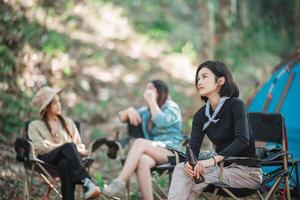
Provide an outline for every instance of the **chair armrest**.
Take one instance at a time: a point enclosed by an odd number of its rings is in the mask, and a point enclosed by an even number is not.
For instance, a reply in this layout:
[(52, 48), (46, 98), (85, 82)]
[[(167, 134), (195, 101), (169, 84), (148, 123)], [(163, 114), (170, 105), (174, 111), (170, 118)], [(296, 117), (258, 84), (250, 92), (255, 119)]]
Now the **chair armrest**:
[(39, 161), (39, 162), (44, 163), (44, 161), (43, 161), (39, 159), (38, 160), (37, 154), (36, 154), (34, 149), (33, 144), (32, 142), (28, 140), (28, 143), (29, 141), (31, 151), (30, 154), (34, 160)]
[(262, 158), (261, 161), (264, 162), (273, 161), (277, 159), (286, 155), (288, 155), (288, 151), (280, 151), (278, 152), (273, 154), (269, 156)]
[(103, 145), (105, 144), (108, 148), (108, 150), (107, 154), (109, 158), (115, 159), (116, 155), (119, 150), (121, 159), (125, 159), (125, 155), (121, 144), (120, 143), (120, 142), (112, 140), (109, 140), (105, 138), (99, 138), (92, 141), (89, 147), (91, 153), (95, 152), (99, 148)]
[(259, 163), (260, 161), (259, 159), (250, 157), (228, 157), (223, 160), (226, 164), (230, 164), (235, 163), (240, 165), (249, 166), (253, 165), (255, 163)]
[(92, 154), (94, 152), (99, 148), (106, 142), (106, 138), (96, 138), (98, 139), (94, 139), (90, 144), (89, 146), (89, 150)]

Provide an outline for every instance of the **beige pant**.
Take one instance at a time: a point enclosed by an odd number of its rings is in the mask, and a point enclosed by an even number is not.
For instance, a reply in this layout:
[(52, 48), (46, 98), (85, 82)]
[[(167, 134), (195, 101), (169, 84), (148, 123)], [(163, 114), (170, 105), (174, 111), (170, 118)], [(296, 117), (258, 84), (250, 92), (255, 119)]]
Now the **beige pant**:
[[(220, 168), (218, 166), (212, 167), (207, 168), (205, 174), (204, 173), (205, 182), (199, 184), (195, 184), (193, 179), (186, 173), (184, 167), (184, 163), (180, 163), (175, 167), (169, 192), (168, 197), (169, 200), (193, 200), (197, 198), (205, 187), (210, 183), (219, 181), (220, 172)], [(259, 187), (262, 181), (262, 172), (260, 168), (255, 168), (233, 164), (224, 168), (223, 175), (223, 182), (235, 188), (247, 188), (254, 189)]]

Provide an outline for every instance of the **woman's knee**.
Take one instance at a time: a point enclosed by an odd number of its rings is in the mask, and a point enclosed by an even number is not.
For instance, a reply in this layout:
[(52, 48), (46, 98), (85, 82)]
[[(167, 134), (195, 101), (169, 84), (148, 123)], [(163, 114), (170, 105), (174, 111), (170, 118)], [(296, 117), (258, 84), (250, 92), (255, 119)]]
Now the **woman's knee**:
[(66, 143), (62, 145), (62, 149), (65, 150), (67, 150), (69, 153), (69, 151), (76, 152), (78, 151), (76, 145), (72, 142), (70, 143)]
[(69, 170), (69, 165), (66, 159), (62, 159), (58, 162), (57, 166), (59, 171), (60, 171), (64, 172)]
[(184, 163), (180, 163), (176, 165), (173, 172), (173, 175), (180, 176), (188, 177), (190, 176), (186, 173)]
[(138, 149), (144, 148), (147, 143), (147, 140), (142, 138), (139, 138), (135, 139), (132, 145), (132, 148), (140, 148)]
[(137, 169), (137, 171), (143, 171), (151, 168), (155, 165), (155, 161), (152, 159), (147, 155), (144, 154), (140, 157)]

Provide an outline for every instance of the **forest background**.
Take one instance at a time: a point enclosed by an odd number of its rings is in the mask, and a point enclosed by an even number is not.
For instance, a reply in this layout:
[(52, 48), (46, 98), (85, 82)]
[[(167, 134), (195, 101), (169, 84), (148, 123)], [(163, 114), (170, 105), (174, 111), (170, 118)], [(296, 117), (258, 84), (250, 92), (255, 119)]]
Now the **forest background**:
[[(217, 60), (225, 63), (230, 67), (239, 86), (242, 99), (246, 102), (259, 84), (267, 79), (275, 65), (292, 54), (300, 45), (300, 0), (155, 0), (148, 1), (134, 0), (130, 1), (114, 0), (0, 0), (0, 136), (1, 152), (0, 199), (15, 199), (19, 198), (18, 192), (4, 187), (8, 184), (22, 185), (21, 180), (15, 179), (19, 165), (14, 161), (13, 142), (21, 133), (23, 121), (37, 117), (37, 111), (32, 107), (30, 102), (33, 95), (42, 85), (64, 88), (63, 99), (64, 114), (82, 122), (83, 126), (83, 141), (87, 144), (93, 139), (99, 137), (114, 137), (116, 130), (125, 135), (125, 127), (118, 121), (117, 112), (129, 106), (139, 107), (144, 104), (142, 95), (148, 80), (159, 78), (165, 80), (168, 84), (172, 98), (181, 106), (184, 122), (184, 133), (189, 135), (192, 114), (203, 104), (196, 92), (194, 81), (195, 70), (200, 63), (208, 59)], [(95, 175), (102, 182), (104, 172), (112, 167), (101, 163), (94, 167)], [(105, 160), (104, 155), (99, 156)], [(21, 191), (21, 186), (17, 191)]]

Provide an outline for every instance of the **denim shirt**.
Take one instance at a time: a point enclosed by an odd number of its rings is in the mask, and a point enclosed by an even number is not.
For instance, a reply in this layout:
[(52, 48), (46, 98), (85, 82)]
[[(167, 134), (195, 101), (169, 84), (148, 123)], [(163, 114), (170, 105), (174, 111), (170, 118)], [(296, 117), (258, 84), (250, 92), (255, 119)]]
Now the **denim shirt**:
[(176, 149), (180, 149), (180, 143), (182, 140), (182, 118), (180, 109), (177, 103), (171, 100), (167, 100), (165, 104), (161, 108), (161, 109), (153, 119), (152, 117), (153, 125), (152, 129), (149, 133), (147, 126), (148, 126), (148, 122), (151, 116), (150, 110), (147, 106), (141, 107), (138, 111), (141, 117), (142, 121), (142, 127), (145, 138), (150, 140), (163, 142), (163, 143)]

